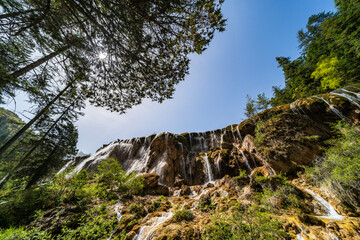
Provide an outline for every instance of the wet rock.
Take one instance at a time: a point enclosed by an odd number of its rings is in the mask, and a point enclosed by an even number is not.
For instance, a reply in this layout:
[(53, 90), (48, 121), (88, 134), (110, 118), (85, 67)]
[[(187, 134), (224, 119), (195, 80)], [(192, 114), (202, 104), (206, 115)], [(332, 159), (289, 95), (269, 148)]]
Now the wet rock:
[(191, 193), (191, 188), (188, 186), (183, 186), (180, 191), (180, 196), (184, 196), (192, 194)]
[(316, 217), (309, 215), (305, 214), (302, 214), (298, 215), (299, 220), (305, 224), (307, 225), (314, 226), (325, 226), (325, 223), (320, 219)]
[(340, 228), (339, 227), (337, 223), (333, 221), (329, 221), (331, 222), (326, 223), (326, 228), (334, 231), (339, 231)]
[(169, 196), (170, 193), (169, 188), (163, 185), (157, 185), (157, 186), (153, 188), (147, 189), (144, 190), (145, 194), (152, 195), (160, 195)]
[(159, 175), (156, 173), (151, 173), (149, 174), (145, 174), (144, 177), (144, 188), (154, 188), (158, 185)]

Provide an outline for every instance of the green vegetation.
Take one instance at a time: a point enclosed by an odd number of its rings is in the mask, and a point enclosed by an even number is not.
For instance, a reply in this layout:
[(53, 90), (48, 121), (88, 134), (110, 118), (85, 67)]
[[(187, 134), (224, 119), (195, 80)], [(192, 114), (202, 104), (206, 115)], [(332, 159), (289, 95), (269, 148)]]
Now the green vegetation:
[(358, 39), (360, 20), (359, 16), (360, 10), (360, 5), (358, 0), (334, 0), (337, 8), (336, 13), (327, 13), (323, 12), (310, 17), (306, 26), (306, 30), (300, 30), (298, 33), (299, 46), (302, 51), (300, 57), (294, 60), (284, 57), (278, 57), (277, 60), (284, 73), (285, 79), (285, 88), (273, 87), (274, 95), (270, 102), (274, 106), (289, 103), (299, 98), (306, 97), (336, 89), (359, 81), (360, 77), (359, 72), (360, 60), (359, 37)]
[[(125, 196), (141, 193), (143, 185), (142, 178), (137, 178), (134, 173), (127, 174), (122, 170), (120, 164), (112, 159), (108, 159), (99, 164), (97, 172), (93, 177), (89, 177), (88, 173), (84, 170), (76, 174), (69, 172), (65, 172), (55, 176), (45, 184), (37, 188), (22, 190), (2, 191), (0, 196), (3, 203), (0, 209), (0, 225), (4, 228), (12, 226), (20, 228), (16, 229), (3, 229), (2, 234), (8, 234), (12, 231), (16, 234), (22, 234), (25, 236), (38, 233), (27, 230), (22, 230), (22, 226), (29, 224), (31, 222), (36, 225), (40, 226), (45, 214), (55, 214), (60, 221), (56, 220), (51, 223), (49, 234), (53, 234), (52, 237), (57, 236), (57, 239), (99, 239), (109, 234), (114, 229), (114, 225), (117, 221), (115, 215), (109, 211), (108, 206), (113, 205), (115, 199)], [(100, 199), (102, 204), (98, 205)], [(135, 207), (131, 207), (133, 212)]]
[(186, 221), (190, 221), (194, 219), (195, 217), (195, 216), (192, 212), (192, 211), (185, 209), (184, 210), (180, 210), (175, 213), (173, 217), (173, 218), (176, 222), (180, 222), (184, 220)]
[(287, 235), (282, 228), (282, 224), (277, 219), (273, 217), (267, 212), (262, 210), (258, 205), (254, 205), (246, 209), (244, 209), (239, 205), (232, 209), (232, 214), (229, 216), (221, 216), (223, 217), (215, 216), (212, 219), (212, 224), (207, 227), (205, 232), (204, 239), (220, 240), (251, 239), (284, 239)]
[(360, 213), (360, 209), (358, 204), (360, 201), (360, 174), (359, 176), (360, 168), (360, 132), (358, 128), (343, 122), (340, 122), (335, 126), (338, 131), (338, 138), (334, 139), (329, 142), (333, 146), (326, 150), (324, 157), (319, 159), (312, 168), (306, 168), (307, 175), (316, 185), (330, 189), (332, 193), (342, 200), (342, 202), (350, 207), (358, 213)]

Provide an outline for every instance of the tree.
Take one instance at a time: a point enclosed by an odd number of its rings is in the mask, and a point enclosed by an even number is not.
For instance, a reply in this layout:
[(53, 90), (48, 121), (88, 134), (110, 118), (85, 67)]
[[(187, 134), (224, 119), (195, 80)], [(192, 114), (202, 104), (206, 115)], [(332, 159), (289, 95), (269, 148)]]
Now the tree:
[[(189, 60), (188, 53), (202, 53), (213, 37), (216, 30), (223, 31), (225, 23), (220, 10), (222, 0), (217, 5), (214, 0), (180, 0), (168, 2), (158, 1), (144, 1), (132, 0), (116, 2), (109, 1), (91, 2), (72, 0), (62, 0), (47, 2), (34, 0), (30, 1), (19, 0), (14, 2), (4, 1), (0, 3), (4, 11), (1, 20), (5, 22), (2, 28), (5, 33), (4, 42), (9, 41), (13, 38), (27, 43), (26, 51), (35, 46), (44, 55), (37, 60), (30, 62), (26, 61), (16, 65), (12, 70), (6, 69), (1, 77), (1, 90), (7, 89), (9, 85), (13, 88), (19, 88), (33, 94), (38, 94), (37, 89), (33, 87), (33, 79), (45, 85), (60, 73), (67, 75), (62, 79), (56, 78), (56, 85), (62, 85), (64, 90), (71, 84), (76, 90), (78, 94), (86, 97), (91, 104), (108, 108), (109, 110), (124, 113), (126, 109), (141, 103), (142, 99), (147, 98), (160, 102), (171, 97), (175, 89), (174, 86), (183, 79), (188, 71)], [(27, 128), (66, 92), (62, 91), (29, 122)], [(26, 130), (22, 129), (6, 146), (1, 147), (2, 153)], [(14, 25), (19, 30), (13, 37), (10, 29)], [(38, 16), (39, 11), (45, 14)], [(31, 50), (29, 55), (34, 54)], [(8, 64), (4, 61), (3, 66)]]

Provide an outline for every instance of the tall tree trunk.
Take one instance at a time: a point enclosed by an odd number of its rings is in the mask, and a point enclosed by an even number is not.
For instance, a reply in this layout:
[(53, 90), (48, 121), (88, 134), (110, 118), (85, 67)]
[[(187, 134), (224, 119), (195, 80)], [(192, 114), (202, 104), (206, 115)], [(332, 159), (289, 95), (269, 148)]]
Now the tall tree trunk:
[[(6, 182), (11, 179), (12, 175), (13, 172), (20, 166), (24, 163), (24, 162), (34, 151), (41, 143), (50, 132), (64, 116), (73, 105), (75, 102), (75, 101), (71, 104), (67, 107), (67, 108), (61, 115), (50, 127), (42, 137), (41, 139), (37, 141), (36, 145), (31, 148), (31, 149), (22, 159), (13, 169), (11, 172), (9, 172), (7, 176), (0, 183), (0, 188), (1, 190), (6, 183)], [(40, 166), (41, 167), (43, 164)]]
[(62, 91), (58, 93), (58, 95), (49, 102), (39, 113), (35, 116), (24, 126), (10, 139), (0, 148), (0, 155), (4, 153), (23, 133), (30, 128), (32, 124), (40, 118), (56, 101), (70, 88), (72, 82), (70, 82)]
[(4, 87), (7, 84), (11, 82), (11, 80), (16, 78), (32, 70), (46, 62), (64, 52), (70, 48), (72, 46), (70, 45), (65, 45), (65, 46), (61, 48), (56, 51), (51, 53), (24, 67), (16, 71), (9, 75), (10, 76), (6, 79), (1, 79), (0, 84), (0, 88)]
[(53, 149), (48, 156), (46, 160), (36, 169), (34, 174), (30, 177), (30, 179), (27, 184), (25, 188), (26, 189), (28, 189), (36, 183), (41, 177), (45, 175), (51, 163), (51, 159), (56, 152), (59, 148), (59, 147), (62, 142), (62, 140), (60, 140)]

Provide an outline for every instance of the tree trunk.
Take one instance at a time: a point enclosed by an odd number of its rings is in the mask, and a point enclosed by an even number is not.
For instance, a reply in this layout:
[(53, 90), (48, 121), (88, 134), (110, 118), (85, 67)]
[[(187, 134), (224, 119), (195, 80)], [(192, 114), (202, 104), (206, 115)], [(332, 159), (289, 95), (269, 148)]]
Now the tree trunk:
[(9, 75), (10, 76), (6, 79), (1, 79), (0, 86), (0, 88), (4, 87), (7, 84), (11, 82), (11, 80), (16, 78), (32, 70), (46, 62), (53, 58), (69, 49), (72, 46), (68, 45), (65, 45), (65, 46), (61, 48), (56, 51), (49, 54), (50, 55), (45, 56), (30, 64), (16, 71)]
[(30, 179), (27, 184), (25, 188), (26, 189), (28, 189), (36, 183), (41, 177), (45, 175), (47, 170), (48, 170), (49, 166), (51, 163), (50, 159), (52, 157), (59, 147), (59, 146), (62, 142), (62, 140), (60, 140), (50, 153), (46, 160), (36, 169), (34, 174), (30, 177)]
[(65, 88), (42, 109), (38, 114), (34, 117), (24, 126), (10, 139), (0, 148), (0, 155), (4, 153), (23, 133), (30, 128), (32, 124), (40, 118), (56, 101), (70, 88), (71, 84), (70, 82)]
[[(63, 116), (67, 113), (70, 108), (75, 102), (74, 100), (74, 102), (67, 107), (67, 108), (61, 115), (50, 127), (47, 131), (42, 137), (39, 141), (37, 141), (36, 145), (32, 147), (32, 148), (13, 169), (0, 183), (0, 188), (1, 190), (6, 183), (6, 182), (11, 179), (12, 175), (13, 172), (27, 159), (40, 144), (50, 132), (57, 124)], [(41, 168), (44, 164), (44, 163), (39, 167)]]

